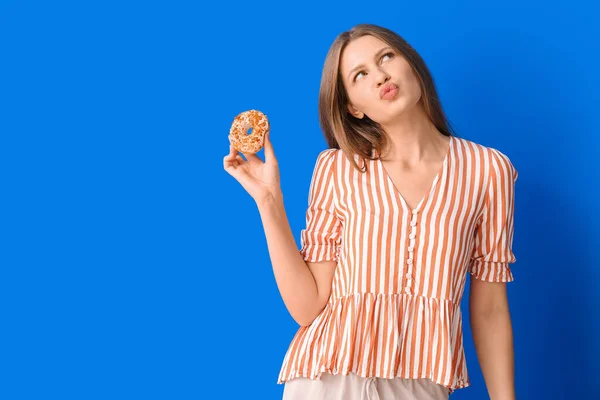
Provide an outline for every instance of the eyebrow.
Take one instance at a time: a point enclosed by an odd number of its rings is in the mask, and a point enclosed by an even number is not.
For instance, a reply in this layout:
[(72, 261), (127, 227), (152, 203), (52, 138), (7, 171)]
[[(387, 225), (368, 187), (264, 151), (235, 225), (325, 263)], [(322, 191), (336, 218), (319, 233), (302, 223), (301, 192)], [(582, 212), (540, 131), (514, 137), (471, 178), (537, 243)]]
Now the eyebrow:
[[(357, 66), (356, 66), (349, 72), (348, 77), (351, 81), (351, 77), (354, 72), (359, 69), (363, 68), (364, 66), (365, 65), (361, 64)], [(375, 55), (374, 58), (378, 58), (380, 54), (384, 52), (387, 50), (391, 50), (392, 48), (388, 46), (386, 46), (378, 51)]]

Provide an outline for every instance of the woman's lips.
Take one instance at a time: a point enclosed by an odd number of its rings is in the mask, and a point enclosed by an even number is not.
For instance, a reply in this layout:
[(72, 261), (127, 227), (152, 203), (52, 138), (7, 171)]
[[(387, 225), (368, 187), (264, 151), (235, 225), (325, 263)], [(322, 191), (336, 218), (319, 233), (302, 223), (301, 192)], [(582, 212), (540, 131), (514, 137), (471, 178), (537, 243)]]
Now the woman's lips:
[(394, 98), (398, 93), (398, 87), (396, 86), (392, 86), (394, 87), (391, 87), (385, 91), (381, 98), (385, 100), (390, 100)]

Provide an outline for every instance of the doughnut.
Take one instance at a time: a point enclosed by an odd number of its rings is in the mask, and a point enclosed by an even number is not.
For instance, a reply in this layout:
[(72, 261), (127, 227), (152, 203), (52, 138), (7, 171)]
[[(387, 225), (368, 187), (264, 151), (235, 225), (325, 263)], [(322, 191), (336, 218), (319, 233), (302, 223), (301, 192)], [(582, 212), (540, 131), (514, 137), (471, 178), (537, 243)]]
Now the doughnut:
[[(269, 131), (270, 127), (269, 122), (265, 114), (257, 110), (249, 110), (241, 113), (236, 116), (231, 126), (228, 138), (233, 147), (239, 152), (249, 154), (256, 154), (264, 145), (264, 137)], [(248, 134), (249, 128), (252, 128), (252, 133)]]

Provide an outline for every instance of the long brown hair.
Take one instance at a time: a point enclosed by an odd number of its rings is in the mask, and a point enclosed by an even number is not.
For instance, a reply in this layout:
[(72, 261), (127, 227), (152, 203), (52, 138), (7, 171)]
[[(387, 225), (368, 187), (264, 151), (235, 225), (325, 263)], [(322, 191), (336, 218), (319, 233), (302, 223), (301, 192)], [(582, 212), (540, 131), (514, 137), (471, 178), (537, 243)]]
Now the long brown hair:
[(454, 132), (442, 108), (432, 76), (421, 56), (398, 34), (386, 28), (371, 24), (360, 24), (338, 35), (329, 50), (324, 63), (319, 95), (319, 112), (320, 124), (329, 147), (341, 149), (352, 162), (355, 168), (362, 172), (366, 171), (366, 164), (363, 170), (358, 165), (353, 155), (357, 154), (363, 159), (373, 159), (372, 149), (376, 150), (378, 157), (386, 143), (386, 137), (380, 125), (366, 116), (361, 119), (355, 118), (347, 110), (348, 98), (340, 72), (340, 61), (341, 55), (347, 44), (353, 40), (366, 35), (371, 35), (385, 42), (403, 56), (414, 70), (420, 82), (422, 96), (420, 100), (427, 115), (438, 130), (446, 136), (452, 136)]

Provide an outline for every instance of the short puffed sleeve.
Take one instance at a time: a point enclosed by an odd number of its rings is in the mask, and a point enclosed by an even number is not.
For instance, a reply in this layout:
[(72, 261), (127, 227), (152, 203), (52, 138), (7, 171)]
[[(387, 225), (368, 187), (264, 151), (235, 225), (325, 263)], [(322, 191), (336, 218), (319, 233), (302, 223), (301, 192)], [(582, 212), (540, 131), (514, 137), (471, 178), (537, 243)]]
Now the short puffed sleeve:
[(516, 262), (516, 258), (512, 250), (514, 230), (515, 183), (519, 174), (507, 156), (496, 149), (490, 148), (490, 166), (488, 184), (485, 194), (484, 207), (476, 228), (474, 249), (469, 269), (472, 276), (477, 279), (490, 282), (510, 282), (514, 280), (509, 264)]
[(304, 260), (309, 262), (330, 261), (338, 261), (341, 238), (341, 222), (336, 213), (336, 207), (337, 199), (335, 185), (335, 175), (337, 149), (328, 149), (323, 151), (318, 156), (314, 168), (308, 196), (308, 207), (306, 213), (306, 226), (301, 232), (301, 247), (300, 251)]

